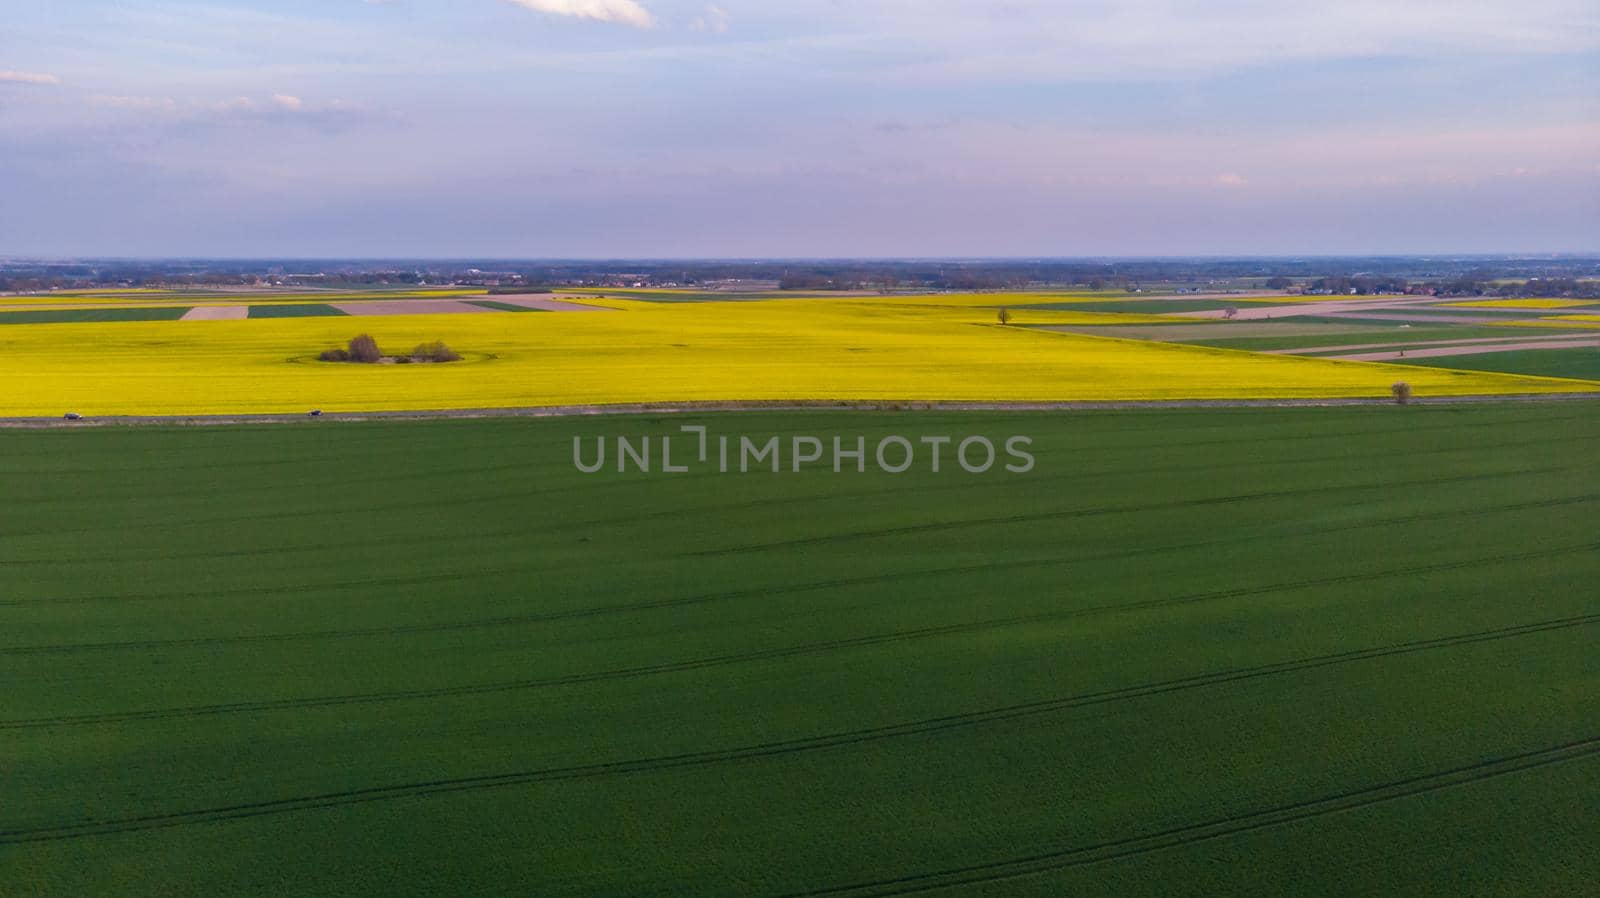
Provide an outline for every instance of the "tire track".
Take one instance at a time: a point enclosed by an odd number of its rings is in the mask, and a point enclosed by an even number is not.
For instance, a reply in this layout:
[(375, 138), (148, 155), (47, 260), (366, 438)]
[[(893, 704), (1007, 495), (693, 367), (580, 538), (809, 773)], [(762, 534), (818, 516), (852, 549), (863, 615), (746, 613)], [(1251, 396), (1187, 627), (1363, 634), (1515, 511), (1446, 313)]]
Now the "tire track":
[[(1013, 523), (1091, 517), (1112, 514), (1208, 506), (1275, 498), (1378, 489), (1466, 482), (1581, 470), (1588, 471), (1588, 466), (1568, 467), (1556, 466), (1400, 481), (1388, 481), (1358, 485), (1329, 486), (1152, 503), (1096, 507), (953, 521), (812, 537), (750, 547), (737, 547), (693, 552), (677, 557), (710, 557), (776, 548), (822, 544), (871, 536), (897, 535)], [(393, 586), (462, 581), (503, 574), (557, 569), (584, 563), (576, 559), (563, 565), (541, 564), (509, 565), (497, 568), (373, 579), (356, 582), (345, 581), (140, 594), (121, 593), (87, 596), (0, 600), (0, 607), (60, 604), (74, 604), (258, 595), (318, 590), (337, 591), (364, 589), (375, 586)]]
[[(175, 812), (76, 822), (0, 831), (0, 845), (68, 840), (291, 813), (334, 807), (553, 782), (708, 766), (933, 734), (1062, 712), (1067, 710), (1215, 686), (1288, 673), (1578, 626), (1587, 618), (1576, 618), (1314, 657), (1097, 692), (796, 739), (766, 742), (747, 746), (590, 764), (471, 776), (365, 788)], [(1600, 737), (1580, 743), (1600, 749)]]
[(1005, 880), (1127, 858), (1309, 820), (1447, 789), (1461, 787), (1562, 763), (1583, 760), (1600, 755), (1600, 736), (1487, 760), (1438, 772), (1406, 778), (1329, 796), (1081, 847), (945, 870), (786, 894), (783, 898), (819, 898), (823, 896), (849, 896), (855, 898), (912, 894)]
[[(160, 555), (160, 561), (216, 559), (250, 557), (277, 557), (297, 553), (334, 551), (365, 548), (391, 548), (398, 545), (437, 545), (570, 532), (577, 528), (614, 526), (656, 520), (681, 518), (686, 514), (715, 513), (894, 495), (907, 491), (904, 485), (882, 489), (833, 491), (822, 494), (778, 497), (667, 510), (573, 522), (562, 522), (480, 532), (344, 542), (321, 542), (305, 545), (200, 551)], [(1353, 454), (1345, 453), (1268, 462), (1250, 460), (1216, 463), (1199, 463), (1142, 468), (1135, 472), (1123, 470), (1080, 471), (1029, 478), (1029, 486), (1087, 481), (1103, 481), (1108, 477), (1219, 471), (1234, 468), (1256, 469), (1277, 464), (1303, 465), (1330, 462), (1352, 462), (1389, 458), (1389, 453)], [(150, 555), (116, 556), (97, 555), (91, 558), (64, 557), (0, 560), (0, 568), (7, 567), (137, 563), (151, 561)], [(1508, 450), (1566, 442), (1591, 442), (1586, 437), (1567, 440), (1542, 440), (1446, 447), (1408, 455), (1411, 459), (1485, 450)], [(994, 486), (990, 481), (968, 481), (917, 487), (921, 493), (967, 490)], [(582, 490), (582, 486), (536, 491), (541, 497)], [(461, 469), (458, 473), (489, 472), (489, 469)]]
[(1145, 504), (1109, 505), (1084, 508), (963, 519), (893, 527), (864, 529), (777, 541), (689, 552), (683, 557), (711, 557), (859, 540), (868, 538), (942, 532), (974, 527), (1082, 518), (1128, 513), (1198, 508), (1270, 499), (1349, 493), (1357, 491), (1459, 483), (1535, 474), (1545, 474), (1589, 469), (1558, 466), (1418, 479), (1405, 481), (1393, 480), (1361, 484), (1333, 485), (1175, 500)]
[[(545, 678), (463, 686), (219, 704), (161, 709), (25, 719), (0, 720), (0, 731), (188, 718), (243, 713), (354, 705), (493, 694), (674, 673), (907, 642), (944, 636), (1071, 619), (1093, 612), (1079, 611), (1049, 612), (946, 625), (675, 662)], [(1248, 672), (1253, 676), (1418, 651), (1600, 623), (1598, 613), (1391, 646), (1381, 649), (1361, 650), (1235, 670), (1227, 676)], [(1191, 678), (1224, 683), (1224, 673)]]
[[(1210, 548), (1258, 539), (1252, 535), (1232, 538), (1128, 549), (1082, 556), (974, 564), (841, 578), (790, 585), (699, 594), (641, 602), (436, 623), (284, 633), (41, 645), (0, 648), (0, 656), (45, 654), (189, 646), (277, 642), (443, 632), (591, 618), (749, 598), (786, 595), (926, 578), (1054, 567), (1151, 556), (1176, 551)], [(1326, 585), (1353, 577), (1383, 578), (1423, 573), (1465, 565), (1490, 564), (1587, 551), (1600, 543), (1567, 548), (1497, 556), (1482, 556), (1463, 562), (1449, 562), (1434, 566), (1342, 576), (1338, 578), (1284, 583), (1265, 589), (1270, 592)], [(1318, 527), (1281, 535), (1304, 536), (1463, 516), (1464, 512), (1450, 511), (1412, 515), (1329, 527)], [(1555, 507), (1600, 500), (1600, 493), (1590, 496), (1512, 504), (1469, 512), (1475, 514), (1528, 508)], [(1113, 605), (1101, 608), (1134, 607)]]
[[(249, 515), (233, 515), (188, 519), (176, 526), (187, 527), (289, 519), (302, 520), (308, 517), (330, 517), (378, 512), (399, 512), (419, 508), (415, 502), (404, 501), (380, 506), (366, 506), (358, 510), (314, 508)], [(509, 493), (501, 491), (489, 496), (454, 497), (429, 503), (428, 508), (477, 505), (485, 502), (527, 498), (590, 489), (599, 484), (584, 484), (580, 486), (531, 490)], [(1241, 445), (1259, 446), (1276, 443), (1326, 439), (1325, 433), (1309, 433), (1288, 436), (1238, 437), (1187, 442), (1186, 447)], [(122, 531), (122, 526), (97, 526), (34, 530), (0, 533), (0, 538), (81, 535)], [(1446, 425), (1425, 425), (1403, 428), (1346, 432), (1342, 437), (1379, 436), (1401, 432), (1414, 433), (1432, 430), (1445, 431), (1459, 430), (1459, 423)], [(1122, 452), (1170, 447), (1170, 443), (1129, 448), (1117, 446), (1106, 447), (1104, 451)], [(1582, 415), (1556, 419), (1535, 418), (1526, 420), (1539, 423), (1570, 420), (1587, 421)], [(687, 481), (724, 474), (691, 472), (678, 479)], [(1502, 426), (1526, 421), (1512, 421), (1474, 426)], [(629, 482), (614, 482), (606, 485), (628, 485)], [(1074, 447), (1075, 451), (1083, 451), (1082, 447)]]

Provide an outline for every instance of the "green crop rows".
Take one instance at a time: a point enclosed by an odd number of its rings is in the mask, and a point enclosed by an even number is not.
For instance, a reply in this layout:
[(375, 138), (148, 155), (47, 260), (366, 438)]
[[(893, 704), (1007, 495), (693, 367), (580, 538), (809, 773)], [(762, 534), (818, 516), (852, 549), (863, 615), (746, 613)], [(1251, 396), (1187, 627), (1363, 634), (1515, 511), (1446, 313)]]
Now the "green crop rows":
[(943, 888), (960, 895), (1579, 894), (1600, 878), (1593, 819), (1600, 774), (1600, 512), (1600, 410), (1593, 401), (1461, 407), (1202, 410), (1031, 414), (746, 413), (699, 417), (717, 435), (1031, 435), (1038, 468), (1029, 474), (887, 473), (577, 473), (571, 439), (676, 434), (685, 416), (6, 432), (0, 452), (0, 895), (879, 895)]

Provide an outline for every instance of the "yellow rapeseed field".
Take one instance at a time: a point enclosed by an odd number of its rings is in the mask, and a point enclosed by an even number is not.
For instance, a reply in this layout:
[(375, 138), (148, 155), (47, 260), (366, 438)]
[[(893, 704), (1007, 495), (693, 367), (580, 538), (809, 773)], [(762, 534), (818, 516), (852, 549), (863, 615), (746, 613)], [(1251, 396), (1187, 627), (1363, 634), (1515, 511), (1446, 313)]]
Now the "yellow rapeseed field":
[[(823, 300), (667, 304), (608, 299), (609, 313), (499, 313), (378, 317), (16, 325), (0, 327), (0, 416), (241, 413), (474, 408), (712, 400), (925, 400), (1024, 401), (1383, 396), (1398, 379), (1410, 382), (1419, 396), (1589, 390), (1593, 383), (1334, 361), (1065, 334), (996, 323), (990, 310)], [(315, 354), (360, 332), (369, 332), (390, 352), (404, 352), (424, 341), (442, 339), (468, 357), (464, 362), (440, 365), (362, 365), (316, 362)], [(1101, 323), (1105, 315), (1027, 311), (1018, 323)]]
[(1587, 329), (1600, 328), (1600, 315), (1563, 315), (1545, 317), (1537, 319), (1500, 322), (1494, 322), (1492, 326), (1507, 327), (1518, 327), (1572, 329)]

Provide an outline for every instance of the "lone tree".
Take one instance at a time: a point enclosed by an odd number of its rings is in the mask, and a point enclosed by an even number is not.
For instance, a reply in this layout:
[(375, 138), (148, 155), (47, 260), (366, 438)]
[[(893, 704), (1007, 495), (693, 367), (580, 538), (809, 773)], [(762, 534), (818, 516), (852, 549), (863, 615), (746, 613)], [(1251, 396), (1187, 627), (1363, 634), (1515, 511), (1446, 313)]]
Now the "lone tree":
[(998, 312), (998, 320), (1001, 325), (1008, 325), (1011, 319), (1011, 316), (1008, 309), (1004, 307), (1001, 307)]
[(1392, 385), (1392, 390), (1396, 403), (1400, 405), (1406, 405), (1410, 404), (1412, 397), (1412, 388), (1410, 384), (1402, 381)]

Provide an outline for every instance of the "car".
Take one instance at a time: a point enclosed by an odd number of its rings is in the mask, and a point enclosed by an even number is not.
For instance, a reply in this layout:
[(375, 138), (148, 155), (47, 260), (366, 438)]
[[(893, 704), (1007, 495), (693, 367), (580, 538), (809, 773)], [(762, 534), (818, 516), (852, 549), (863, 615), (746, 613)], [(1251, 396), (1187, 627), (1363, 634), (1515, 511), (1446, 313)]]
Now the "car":
[(69, 412), (64, 415), (64, 419), (70, 421), (77, 421), (82, 419), (81, 414)]

